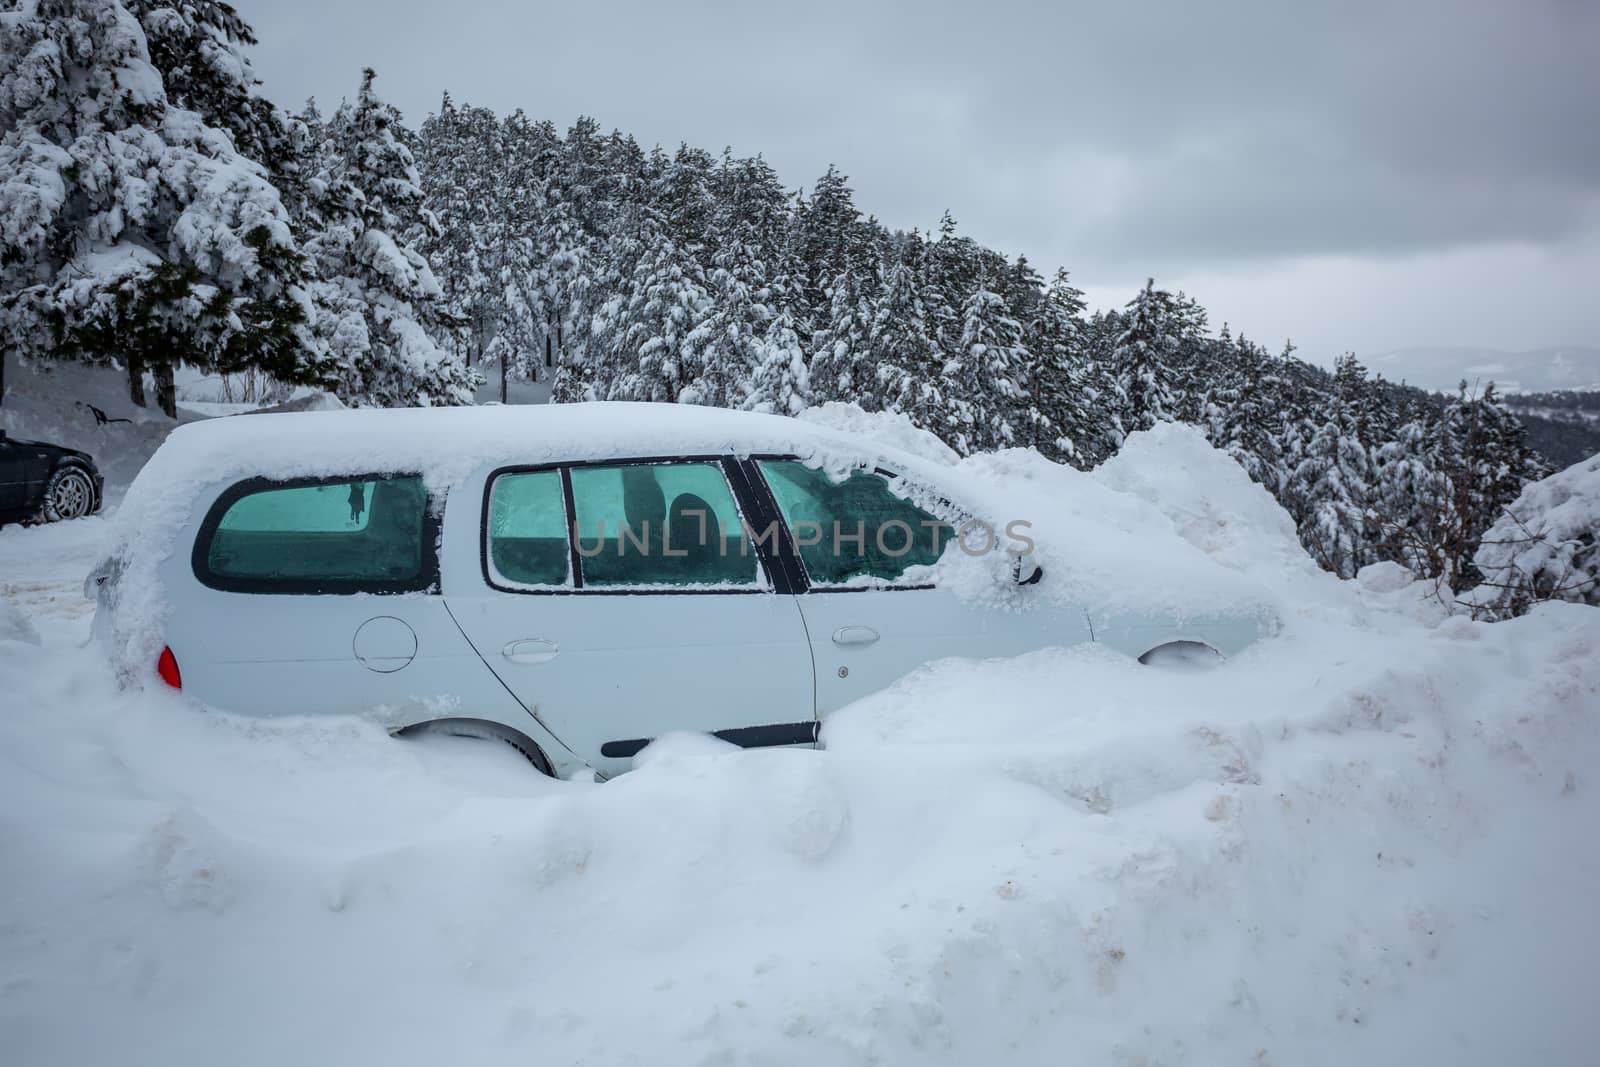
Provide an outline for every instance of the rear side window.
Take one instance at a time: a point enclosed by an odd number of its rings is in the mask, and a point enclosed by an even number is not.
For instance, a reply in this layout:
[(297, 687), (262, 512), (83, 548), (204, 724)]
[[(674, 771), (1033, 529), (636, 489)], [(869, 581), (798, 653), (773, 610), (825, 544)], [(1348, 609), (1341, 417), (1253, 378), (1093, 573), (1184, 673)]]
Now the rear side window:
[(488, 561), (491, 578), (496, 585), (522, 587), (562, 587), (570, 585), (571, 554), (560, 473), (556, 470), (505, 473), (494, 479), (490, 494), (488, 524)]
[(429, 588), (435, 581), (437, 528), (420, 475), (370, 475), (351, 478), (278, 482), (258, 478), (232, 487), (209, 511), (196, 542), (193, 559), (196, 576), (206, 585), (225, 590), (268, 593), (404, 592)]
[(760, 565), (720, 463), (708, 461), (577, 467), (570, 470), (575, 516), (575, 542), (584, 587), (753, 587), (759, 583)]
[(759, 465), (794, 540), (813, 588), (916, 584), (926, 579), (926, 568), (937, 562), (953, 532), (948, 524), (893, 493), (888, 478), (860, 468), (841, 481), (833, 481), (825, 472), (796, 461), (759, 461)]

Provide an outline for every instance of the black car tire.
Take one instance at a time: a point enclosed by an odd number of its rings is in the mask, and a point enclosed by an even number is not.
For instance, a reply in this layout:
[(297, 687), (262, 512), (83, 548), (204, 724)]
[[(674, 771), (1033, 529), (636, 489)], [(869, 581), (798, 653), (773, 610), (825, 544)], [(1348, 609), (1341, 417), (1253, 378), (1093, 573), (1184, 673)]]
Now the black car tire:
[(93, 513), (97, 505), (94, 480), (86, 469), (76, 463), (63, 463), (52, 472), (45, 488), (38, 516), (39, 520), (51, 522), (81, 518)]

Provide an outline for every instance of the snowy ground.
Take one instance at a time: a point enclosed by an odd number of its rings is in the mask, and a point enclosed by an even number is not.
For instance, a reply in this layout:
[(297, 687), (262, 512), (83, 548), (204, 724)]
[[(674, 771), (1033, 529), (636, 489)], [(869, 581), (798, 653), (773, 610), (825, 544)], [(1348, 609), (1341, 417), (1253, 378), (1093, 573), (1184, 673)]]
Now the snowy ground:
[(0, 591), (36, 628), (41, 644), (0, 639), (0, 1042), (6, 1064), (368, 1063), (819, 1064), (1591, 1064), (1600, 1039), (1590, 968), (1600, 948), (1600, 610), (1555, 604), (1495, 626), (1449, 617), (1384, 571), (1342, 584), (1310, 567), (1277, 507), (1228, 461), (1179, 432), (1148, 434), (1100, 472), (1105, 484), (1155, 503), (1152, 535), (1188, 542), (1277, 590), (1294, 608), (1281, 635), (1207, 673), (1160, 673), (1091, 647), (989, 663), (944, 661), (831, 719), (824, 751), (739, 751), (684, 736), (645, 751), (638, 770), (603, 786), (540, 780), (500, 749), (469, 741), (397, 742), (361, 721), (245, 720), (199, 709), (169, 691), (119, 692), (89, 630), (79, 586), (107, 529), (104, 520), (0, 532)]

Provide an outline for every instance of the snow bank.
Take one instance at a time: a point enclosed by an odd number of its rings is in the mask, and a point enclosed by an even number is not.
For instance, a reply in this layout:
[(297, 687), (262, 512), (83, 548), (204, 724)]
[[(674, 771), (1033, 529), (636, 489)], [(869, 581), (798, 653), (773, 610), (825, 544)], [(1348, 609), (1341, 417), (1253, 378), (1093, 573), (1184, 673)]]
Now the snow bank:
[(957, 453), (931, 432), (915, 425), (907, 415), (897, 412), (868, 412), (853, 403), (832, 401), (803, 410), (797, 417), (801, 421), (875, 440), (895, 449), (939, 464), (952, 465), (960, 458)]
[(25, 614), (8, 599), (0, 598), (0, 642), (9, 641), (38, 645), (41, 641), (39, 634)]
[[(0, 1036), (11, 1062), (147, 1064), (282, 1063), (1019, 1064), (1586, 1063), (1600, 1036), (1588, 979), (1600, 941), (1600, 854), (1588, 845), (1600, 808), (1600, 611), (1559, 603), (1495, 626), (1454, 618), (1431, 628), (1351, 583), (1303, 582), (1298, 561), (1277, 577), (1298, 599), (1285, 633), (1205, 674), (1163, 674), (1093, 647), (986, 663), (941, 661), (829, 720), (824, 751), (744, 751), (686, 736), (644, 751), (637, 771), (601, 786), (533, 777), (506, 748), (457, 739), (400, 743), (360, 720), (245, 720), (206, 711), (165, 690), (124, 691), (81, 638), (87, 619), (45, 612), (44, 648), (0, 641)], [(12, 598), (30, 615), (66, 596), (97, 546), (40, 528), (0, 534), (0, 576), (40, 576)], [(1268, 582), (1272, 570), (1244, 547), (1270, 545), (1282, 531), (1241, 524), (1219, 503), (1244, 491), (1217, 467), (1186, 457), (1201, 482), (1171, 500), (1207, 518), (1188, 535)], [(1209, 560), (1155, 504), (1006, 455), (962, 467), (1085, 492), (1132, 533)], [(1127, 464), (1126, 485), (1156, 485), (1166, 472)]]
[(1166, 422), (1128, 436), (1120, 452), (1095, 469), (1093, 476), (1108, 488), (1143, 499), (1168, 519), (1172, 531), (1216, 561), (1234, 569), (1277, 576), (1287, 572), (1312, 574), (1319, 570), (1299, 543), (1293, 520), (1263, 487), (1251, 481), (1237, 461), (1212, 447), (1197, 427)]

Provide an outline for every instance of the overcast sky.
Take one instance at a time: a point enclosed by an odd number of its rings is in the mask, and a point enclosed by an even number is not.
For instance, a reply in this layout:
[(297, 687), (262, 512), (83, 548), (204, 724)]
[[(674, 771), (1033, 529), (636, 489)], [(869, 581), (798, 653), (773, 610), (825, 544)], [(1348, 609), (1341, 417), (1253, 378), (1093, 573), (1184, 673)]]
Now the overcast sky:
[(851, 178), (859, 206), (893, 227), (933, 227), (946, 207), (975, 239), (1048, 269), (1065, 265), (1099, 306), (1124, 303), (1146, 276), (1195, 296), (1220, 320), (1274, 347), (1290, 336), (1309, 359), (1427, 344), (1520, 348), (1600, 342), (1600, 0), (1337, 2), (1324, 11), (1286, 0), (1067, 4), (934, 0), (911, 3), (675, 3), (665, 0), (549, 3), (475, 0), (233, 0), (262, 40), (254, 56), (270, 97), (290, 106), (313, 94), (326, 106), (354, 92), (364, 64), (379, 70), (378, 90), (418, 124), (448, 89), (456, 100), (551, 119), (563, 128), (584, 113), (650, 144), (765, 154), (789, 186), (808, 185), (832, 162)]

